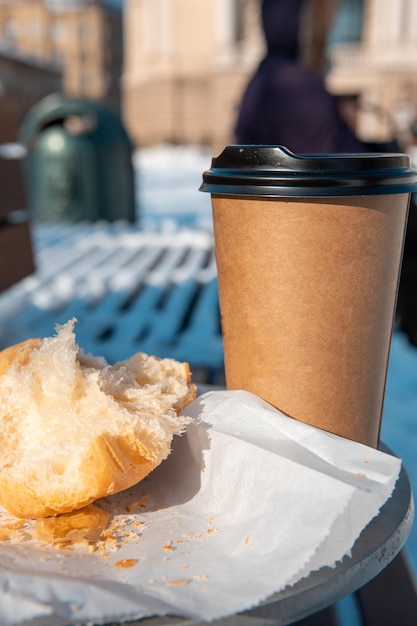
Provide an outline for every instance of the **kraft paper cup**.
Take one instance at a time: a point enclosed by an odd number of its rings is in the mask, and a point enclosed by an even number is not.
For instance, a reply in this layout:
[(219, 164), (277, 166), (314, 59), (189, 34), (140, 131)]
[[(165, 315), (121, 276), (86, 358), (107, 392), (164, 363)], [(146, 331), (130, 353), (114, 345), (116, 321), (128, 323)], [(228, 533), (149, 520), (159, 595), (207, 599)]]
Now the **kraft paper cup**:
[(203, 174), (201, 190), (211, 193), (227, 388), (251, 391), (295, 419), (374, 447), (378, 446), (387, 370), (410, 193), (417, 190), (417, 172), (411, 169), (408, 156), (397, 154), (296, 156), (284, 148), (275, 146), (229, 146), (212, 163), (211, 169)]

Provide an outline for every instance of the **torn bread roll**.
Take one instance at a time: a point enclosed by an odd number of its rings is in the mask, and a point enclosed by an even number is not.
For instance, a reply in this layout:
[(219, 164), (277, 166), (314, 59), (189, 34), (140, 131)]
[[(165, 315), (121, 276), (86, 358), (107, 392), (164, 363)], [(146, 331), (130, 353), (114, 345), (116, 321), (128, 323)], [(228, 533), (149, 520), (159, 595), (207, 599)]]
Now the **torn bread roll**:
[(75, 319), (58, 328), (56, 336), (27, 341), (0, 352), (0, 501), (8, 511), (21, 518), (45, 517), (78, 509), (102, 497), (119, 492), (139, 482), (169, 455), (173, 436), (183, 432), (189, 420), (180, 411), (195, 398), (195, 387), (191, 383), (188, 364), (138, 353), (131, 358), (111, 366), (103, 358), (84, 355), (77, 345), (74, 330)]

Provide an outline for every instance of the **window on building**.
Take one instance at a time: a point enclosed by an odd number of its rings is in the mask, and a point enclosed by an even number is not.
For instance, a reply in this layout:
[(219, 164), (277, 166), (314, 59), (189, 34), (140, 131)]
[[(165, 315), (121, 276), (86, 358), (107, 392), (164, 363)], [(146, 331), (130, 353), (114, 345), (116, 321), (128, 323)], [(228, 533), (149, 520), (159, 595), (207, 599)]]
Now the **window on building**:
[(51, 60), (54, 65), (58, 68), (63, 68), (65, 64), (65, 56), (63, 52), (54, 50), (51, 56)]
[(103, 27), (103, 38), (106, 44), (111, 44), (113, 40), (113, 30), (110, 24), (106, 23)]
[(54, 41), (61, 42), (65, 40), (67, 36), (67, 26), (64, 22), (59, 20), (55, 20), (52, 25), (51, 28), (51, 37)]
[(30, 22), (29, 27), (29, 32), (31, 39), (36, 41), (40, 39), (41, 37), (41, 25), (38, 21), (34, 20)]
[(18, 25), (16, 21), (12, 18), (8, 18), (4, 23), (4, 27), (3, 34), (6, 45), (10, 47), (14, 47), (16, 43), (18, 36)]
[(232, 0), (233, 22), (233, 40), (237, 43), (241, 42), (244, 38), (244, 27), (245, 5), (245, 0)]
[(335, 20), (329, 35), (329, 45), (332, 46), (336, 44), (351, 43), (361, 42), (362, 38), (362, 31), (364, 7), (364, 0), (340, 0)]
[(90, 29), (89, 24), (84, 23), (80, 23), (79, 26), (79, 37), (81, 41), (88, 41), (90, 37), (91, 33)]

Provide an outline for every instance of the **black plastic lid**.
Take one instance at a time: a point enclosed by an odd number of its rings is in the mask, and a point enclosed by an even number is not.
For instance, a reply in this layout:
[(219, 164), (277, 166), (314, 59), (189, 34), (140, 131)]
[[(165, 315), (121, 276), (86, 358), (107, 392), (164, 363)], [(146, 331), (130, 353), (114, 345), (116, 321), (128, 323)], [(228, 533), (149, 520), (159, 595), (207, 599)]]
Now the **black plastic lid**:
[(232, 145), (225, 148), (219, 156), (212, 159), (211, 169), (203, 173), (203, 180), (200, 191), (223, 195), (264, 196), (290, 196), (313, 197), (391, 194), (417, 192), (417, 170), (411, 168), (409, 155), (396, 153), (296, 155), (283, 146)]

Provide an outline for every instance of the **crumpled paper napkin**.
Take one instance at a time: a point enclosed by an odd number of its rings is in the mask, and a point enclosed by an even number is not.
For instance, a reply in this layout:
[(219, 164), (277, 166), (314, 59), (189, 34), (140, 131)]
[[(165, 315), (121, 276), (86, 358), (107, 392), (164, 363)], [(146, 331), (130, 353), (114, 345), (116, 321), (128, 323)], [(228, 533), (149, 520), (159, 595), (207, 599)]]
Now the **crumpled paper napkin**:
[[(75, 546), (62, 550), (38, 542), (26, 535), (18, 542), (0, 543), (0, 624), (4, 626), (39, 619), (45, 624), (67, 625), (81, 622), (108, 623), (154, 615), (175, 614), (209, 621), (248, 609), (322, 566), (332, 566), (350, 552), (358, 536), (390, 496), (400, 471), (401, 461), (390, 455), (325, 432), (287, 417), (254, 395), (243, 391), (210, 391), (199, 398), (185, 411), (195, 419), (185, 434), (176, 440), (172, 454), (150, 477), (130, 490), (100, 501), (99, 505), (111, 511), (111, 521), (117, 541), (109, 541), (92, 551), (86, 546)], [(4, 511), (0, 516), (0, 524), (11, 517)]]

